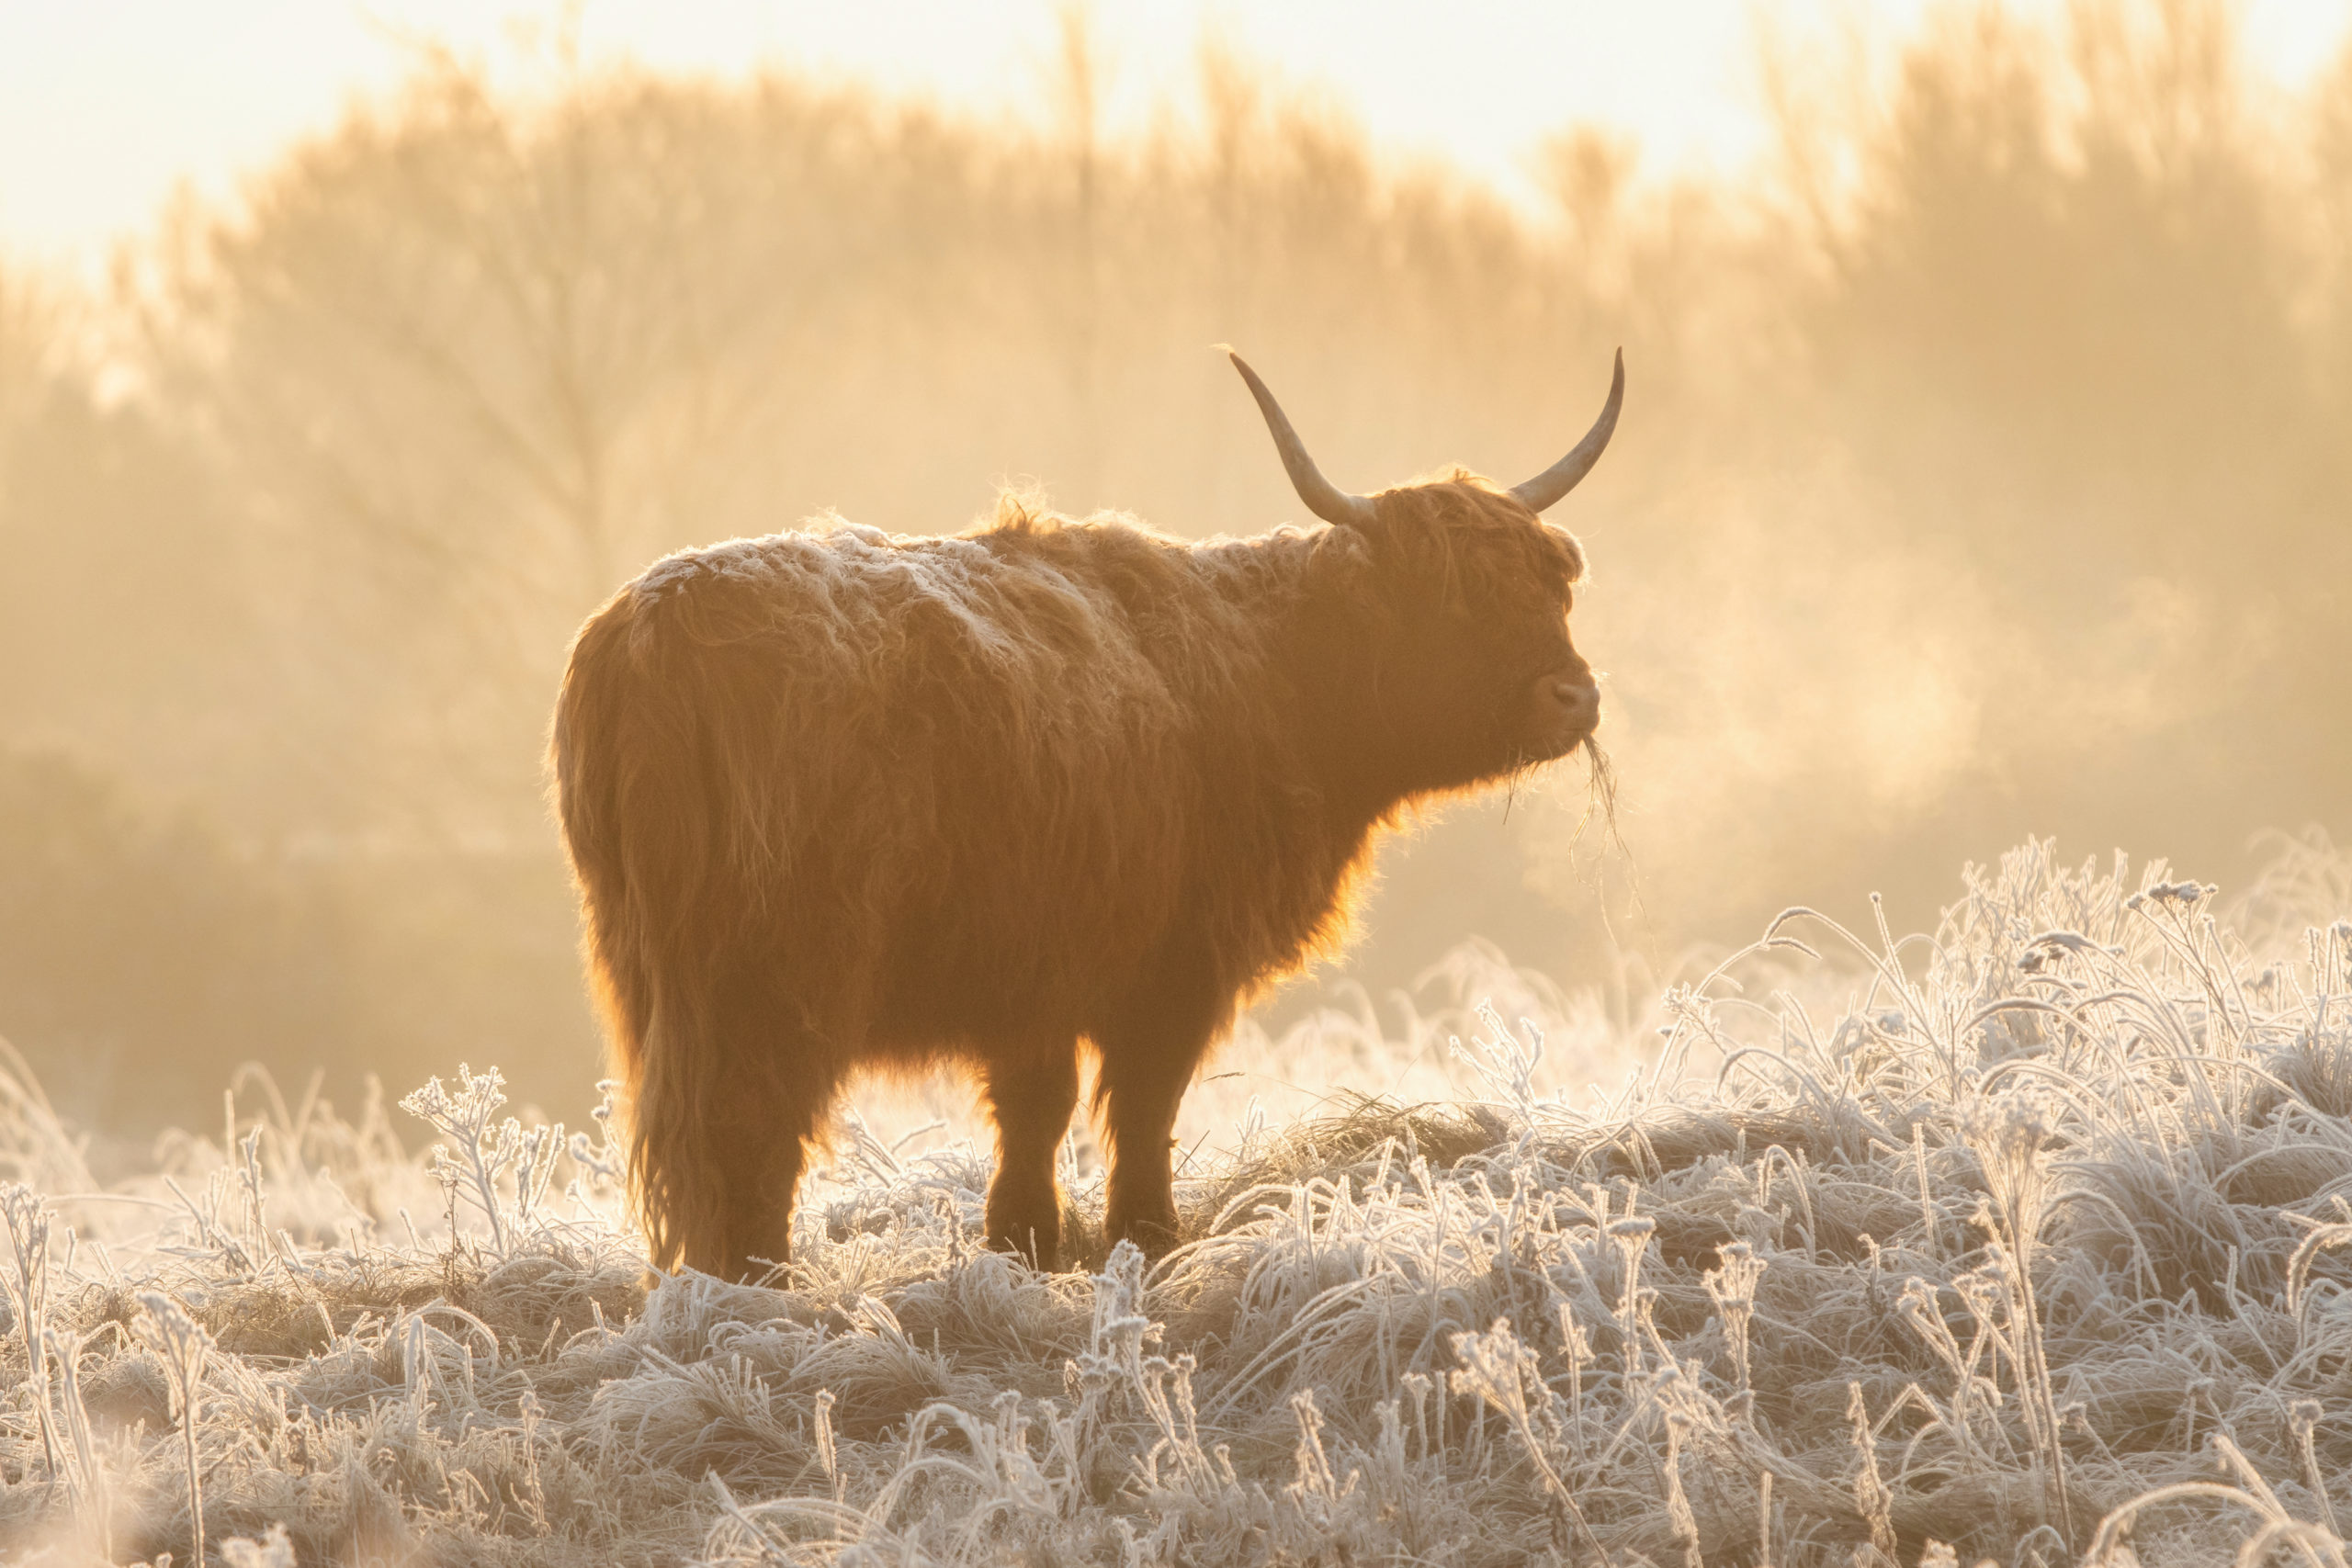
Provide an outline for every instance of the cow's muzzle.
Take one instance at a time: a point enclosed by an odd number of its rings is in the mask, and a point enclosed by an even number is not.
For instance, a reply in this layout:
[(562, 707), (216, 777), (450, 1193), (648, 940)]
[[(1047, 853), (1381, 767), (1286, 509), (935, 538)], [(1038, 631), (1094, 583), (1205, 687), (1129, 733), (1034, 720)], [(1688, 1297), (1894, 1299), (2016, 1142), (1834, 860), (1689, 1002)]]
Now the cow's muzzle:
[(1547, 674), (1536, 681), (1530, 694), (1527, 751), (1532, 760), (1547, 761), (1567, 754), (1589, 738), (1598, 727), (1600, 711), (1600, 688), (1589, 673)]

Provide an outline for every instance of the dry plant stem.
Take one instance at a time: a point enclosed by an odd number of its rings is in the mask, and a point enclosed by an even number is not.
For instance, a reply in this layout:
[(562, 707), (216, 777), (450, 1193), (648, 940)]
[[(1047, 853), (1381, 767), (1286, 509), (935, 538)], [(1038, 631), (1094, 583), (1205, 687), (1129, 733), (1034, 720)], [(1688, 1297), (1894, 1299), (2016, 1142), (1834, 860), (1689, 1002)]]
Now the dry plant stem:
[(813, 1406), (813, 1421), (818, 1458), (823, 1473), (838, 1497), (842, 1484), (831, 1413), (837, 1400), (830, 1389), (820, 1389), (816, 1394)]
[(2327, 1479), (2321, 1467), (2315, 1452), (2315, 1428), (2325, 1411), (2317, 1400), (2299, 1400), (2290, 1406), (2290, 1418), (2302, 1459), (2305, 1482), (2319, 1504), (2323, 1522), (2329, 1532), (2340, 1535)]
[(1534, 1374), (1528, 1357), (1506, 1321), (1498, 1320), (1486, 1335), (1467, 1334), (1455, 1336), (1454, 1350), (1464, 1364), (1453, 1376), (1456, 1392), (1475, 1394), (1504, 1417), (1549, 1493), (1557, 1515), (1583, 1545), (1599, 1550), (1576, 1496), (1549, 1457), (1551, 1447), (1536, 1430), (1528, 1402), (1528, 1385)]
[(46, 1362), (48, 1289), (51, 1215), (38, 1195), (20, 1183), (11, 1183), (0, 1195), (0, 1222), (5, 1224), (11, 1249), (11, 1271), (6, 1278), (9, 1303), (25, 1351), (29, 1380), (36, 1393), (35, 1416), (40, 1436), (46, 1473), (53, 1480), (58, 1472), (59, 1459), (48, 1395), (49, 1381)]
[(1681, 1472), (1682, 1439), (1690, 1421), (1680, 1411), (1669, 1411), (1666, 1416), (1667, 1449), (1661, 1463), (1666, 1483), (1666, 1506), (1675, 1537), (1682, 1548), (1686, 1568), (1703, 1568), (1700, 1530), (1683, 1485)]
[(1741, 1241), (1722, 1248), (1722, 1267), (1706, 1274), (1702, 1281), (1719, 1312), (1740, 1393), (1748, 1393), (1750, 1388), (1749, 1326), (1753, 1315), (1755, 1291), (1765, 1266), (1748, 1244)]
[(1871, 1545), (1888, 1563), (1894, 1560), (1896, 1540), (1890, 1512), (1893, 1497), (1882, 1478), (1875, 1456), (1875, 1444), (1860, 1382), (1849, 1383), (1848, 1416), (1851, 1425), (1852, 1443), (1858, 1458), (1853, 1489), (1857, 1512), (1870, 1530)]
[(139, 1330), (165, 1363), (174, 1414), (182, 1425), (187, 1491), (193, 1542), (190, 1563), (200, 1568), (205, 1560), (205, 1529), (198, 1438), (199, 1393), (212, 1337), (175, 1302), (159, 1292), (141, 1292), (139, 1300), (145, 1314)]
[(1638, 1374), (1642, 1368), (1640, 1292), (1639, 1280), (1641, 1260), (1656, 1228), (1654, 1220), (1640, 1216), (1632, 1216), (1609, 1223), (1604, 1230), (1619, 1249), (1623, 1280), (1617, 1316), (1628, 1378)]
[(2047, 1208), (2048, 1158), (2042, 1145), (2053, 1134), (2047, 1104), (2034, 1095), (2020, 1093), (1974, 1106), (1965, 1122), (1990, 1194), (1979, 1220), (1992, 1235), (1992, 1262), (2007, 1290), (2010, 1330), (2008, 1347), (2018, 1375), (2051, 1513), (2064, 1540), (2076, 1540), (2065, 1476), (2062, 1436), (2032, 1279), (2035, 1249)]
[(51, 1359), (58, 1370), (58, 1408), (64, 1429), (64, 1441), (73, 1456), (74, 1485), (79, 1517), (95, 1540), (101, 1560), (112, 1562), (112, 1498), (107, 1475), (94, 1436), (80, 1385), (79, 1362), (85, 1340), (82, 1335), (45, 1330)]

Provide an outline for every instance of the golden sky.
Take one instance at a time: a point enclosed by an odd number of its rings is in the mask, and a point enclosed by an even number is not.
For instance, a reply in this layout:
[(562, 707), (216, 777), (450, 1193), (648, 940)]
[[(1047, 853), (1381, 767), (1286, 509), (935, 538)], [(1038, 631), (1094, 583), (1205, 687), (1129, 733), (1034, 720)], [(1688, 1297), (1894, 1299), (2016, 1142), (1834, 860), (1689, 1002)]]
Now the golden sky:
[[(1388, 149), (1448, 156), (1510, 192), (1525, 181), (1526, 151), (1545, 134), (1575, 122), (1600, 124), (1638, 138), (1646, 175), (1704, 168), (1735, 173), (1765, 146), (1765, 126), (1755, 63), (1759, 32), (1794, 52), (1860, 50), (1879, 62), (1934, 9), (1933, 0), (1456, 0), (1443, 6), (1343, 0), (1099, 0), (1091, 12), (1111, 67), (1109, 117), (1132, 127), (1181, 103), (1200, 39), (1209, 33), (1354, 116)], [(557, 9), (465, 0), (92, 0), (74, 5), (0, 0), (0, 255), (95, 268), (114, 239), (146, 226), (177, 184), (220, 197), (290, 138), (330, 122), (351, 94), (382, 90), (410, 66), (414, 39), (435, 38), (493, 63), (514, 60), (517, 29), (544, 28)], [(1036, 114), (1057, 43), (1057, 0), (591, 0), (580, 9), (580, 35), (591, 59), (633, 56), (664, 69), (731, 73), (765, 62), (865, 79), (893, 92), (931, 92), (979, 114)], [(2249, 56), (2285, 93), (2301, 89), (2343, 43), (2352, 0), (2249, 0), (2241, 6)], [(2017, 0), (2014, 10), (2055, 15), (2064, 0)]]

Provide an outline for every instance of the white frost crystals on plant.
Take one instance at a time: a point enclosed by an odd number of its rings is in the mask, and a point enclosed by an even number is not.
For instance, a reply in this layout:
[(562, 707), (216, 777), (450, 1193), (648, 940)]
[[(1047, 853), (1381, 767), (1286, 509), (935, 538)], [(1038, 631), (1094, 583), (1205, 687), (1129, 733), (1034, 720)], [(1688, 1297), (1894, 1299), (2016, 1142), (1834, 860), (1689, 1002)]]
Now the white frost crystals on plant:
[[(2352, 971), (2351, 878), (2300, 840), (2293, 864), (2240, 898), (2155, 868), (2065, 865), (2038, 843), (1974, 872), (1935, 934), (1900, 941), (1794, 911), (1758, 948), (1669, 986), (1648, 1012), (1530, 990), (1384, 1038), (1376, 1018), (1288, 1043), (1301, 1080), (1381, 1088), (1416, 1059), (1461, 1066), (1460, 1098), (1410, 1105), (1374, 1100), (1187, 1147), (1176, 1189), (1188, 1244), (1158, 1265), (1102, 1243), (1100, 1180), (1072, 1170), (1070, 1234), (1083, 1269), (1046, 1278), (979, 1245), (989, 1158), (963, 1143), (913, 1152), (915, 1122), (853, 1124), (798, 1219), (793, 1263), (766, 1286), (646, 1274), (641, 1248), (615, 1222), (616, 1141), (507, 1117), (498, 1075), (464, 1070), (408, 1098), (438, 1143), (413, 1155), (378, 1105), (353, 1121), (248, 1081), (229, 1127), (166, 1143), (162, 1168), (101, 1195), (40, 1118), (0, 1119), (0, 1167), (27, 1179), (0, 1196), (0, 1544), (58, 1563), (208, 1560), (542, 1563), (1691, 1564), (2343, 1562), (2352, 1501)], [(1606, 1098), (1566, 1095), (1558, 1055), (1643, 1065)], [(1623, 1055), (1588, 1049), (1604, 1016)]]
[[(495, 1066), (478, 1076), (461, 1062), (456, 1089), (446, 1089), (437, 1076), (401, 1100), (400, 1107), (429, 1123), (445, 1139), (429, 1150), (429, 1167), (447, 1195), (451, 1235), (458, 1231), (458, 1199), (462, 1195), (488, 1226), (491, 1250), (503, 1257), (513, 1240), (529, 1234), (537, 1222), (559, 1158), (568, 1154), (593, 1175), (606, 1175), (607, 1168), (582, 1139), (568, 1145), (562, 1122), (525, 1127), (514, 1117), (494, 1120), (496, 1111), (505, 1103), (503, 1076)], [(599, 1116), (609, 1115), (610, 1091)]]
[(186, 1465), (186, 1495), (191, 1536), (190, 1560), (200, 1564), (205, 1558), (205, 1534), (199, 1459), (200, 1398), (207, 1364), (213, 1347), (212, 1336), (177, 1303), (161, 1292), (140, 1292), (137, 1301), (143, 1314), (133, 1332), (163, 1363), (169, 1403), (166, 1414), (179, 1426)]

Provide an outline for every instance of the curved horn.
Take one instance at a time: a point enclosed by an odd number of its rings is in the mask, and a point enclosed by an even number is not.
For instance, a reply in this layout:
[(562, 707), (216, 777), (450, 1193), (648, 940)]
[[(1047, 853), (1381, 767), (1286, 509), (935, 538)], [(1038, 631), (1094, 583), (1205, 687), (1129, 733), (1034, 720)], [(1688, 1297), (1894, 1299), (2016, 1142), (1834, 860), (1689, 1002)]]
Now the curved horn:
[(1533, 512), (1542, 513), (1563, 498), (1594, 466), (1611, 437), (1621, 410), (1624, 382), (1622, 348), (1617, 352), (1612, 382), (1603, 410), (1584, 437), (1563, 458), (1539, 475), (1513, 488), (1511, 493)]
[(1287, 473), (1301, 501), (1317, 516), (1337, 525), (1363, 525), (1373, 521), (1374, 504), (1366, 498), (1340, 491), (1324, 478), (1270, 390), (1238, 354), (1227, 348), (1228, 356), (1249, 387), (1262, 412)]

